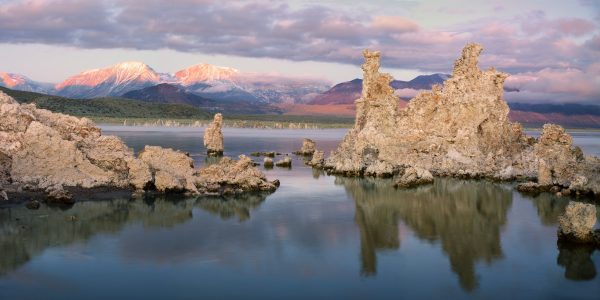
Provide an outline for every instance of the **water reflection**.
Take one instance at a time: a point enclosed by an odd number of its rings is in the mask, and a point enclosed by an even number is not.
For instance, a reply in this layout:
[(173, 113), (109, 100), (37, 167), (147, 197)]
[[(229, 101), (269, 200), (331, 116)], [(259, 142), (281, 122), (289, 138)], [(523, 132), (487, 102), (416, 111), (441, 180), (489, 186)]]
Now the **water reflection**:
[(591, 257), (595, 250), (594, 246), (586, 245), (581, 245), (569, 243), (558, 243), (559, 254), (557, 258), (557, 264), (565, 268), (565, 272), (564, 275), (567, 279), (579, 281), (591, 280), (595, 278), (597, 273), (594, 263)]
[(252, 194), (230, 199), (217, 197), (211, 198), (182, 198), (178, 196), (158, 196), (135, 200), (123, 199), (117, 199), (109, 201), (95, 201), (79, 202), (67, 209), (42, 205), (38, 211), (31, 211), (23, 207), (8, 208), (0, 210), (0, 265), (0, 276), (5, 275), (18, 268), (49, 247), (63, 246), (87, 240), (98, 234), (120, 232), (127, 224), (140, 223), (146, 228), (170, 228), (183, 223), (193, 218), (192, 209), (197, 207), (226, 219), (236, 215), (241, 222), (250, 218), (250, 211), (259, 206), (266, 198), (267, 194)]
[(500, 241), (501, 226), (506, 223), (507, 212), (512, 202), (512, 192), (510, 188), (487, 182), (478, 182), (449, 179), (437, 179), (432, 186), (406, 190), (396, 190), (390, 180), (364, 180), (338, 177), (335, 184), (343, 185), (356, 203), (355, 220), (360, 229), (361, 245), (362, 273), (367, 276), (377, 274), (377, 251), (385, 249), (398, 249), (401, 244), (398, 222), (402, 222), (415, 232), (418, 238), (432, 242), (441, 242), (442, 249), (449, 258), (452, 271), (458, 275), (461, 287), (467, 290), (473, 290), (479, 285), (475, 270), (475, 264), (481, 261), (490, 263), (503, 257)]

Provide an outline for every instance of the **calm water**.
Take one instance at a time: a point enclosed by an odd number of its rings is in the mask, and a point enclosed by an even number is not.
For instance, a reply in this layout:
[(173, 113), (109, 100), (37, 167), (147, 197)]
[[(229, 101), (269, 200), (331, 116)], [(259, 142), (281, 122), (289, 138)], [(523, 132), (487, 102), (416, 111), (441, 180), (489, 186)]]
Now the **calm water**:
[[(528, 197), (515, 192), (511, 185), (438, 178), (433, 186), (409, 190), (395, 190), (389, 180), (356, 179), (327, 176), (303, 166), (301, 158), (295, 157), (292, 170), (277, 168), (265, 171), (268, 177), (281, 179), (281, 188), (272, 195), (254, 195), (238, 198), (187, 198), (175, 197), (139, 200), (121, 199), (80, 202), (68, 209), (42, 206), (39, 211), (31, 211), (20, 207), (0, 210), (0, 299), (212, 299), (234, 298), (293, 299), (317, 298), (376, 299), (420, 298), (537, 299), (567, 298), (598, 299), (600, 292), (600, 251), (582, 247), (558, 247), (556, 243), (557, 218), (569, 201), (548, 195)], [(226, 155), (272, 150), (288, 153), (300, 147), (303, 136), (314, 138), (321, 149), (331, 150), (343, 136), (344, 130), (307, 131), (226, 129)], [(204, 161), (201, 129), (150, 129), (107, 127), (103, 132), (118, 135), (137, 152), (143, 144), (155, 144), (188, 151), (200, 166)], [(574, 140), (588, 153), (600, 155), (600, 133), (578, 133)]]

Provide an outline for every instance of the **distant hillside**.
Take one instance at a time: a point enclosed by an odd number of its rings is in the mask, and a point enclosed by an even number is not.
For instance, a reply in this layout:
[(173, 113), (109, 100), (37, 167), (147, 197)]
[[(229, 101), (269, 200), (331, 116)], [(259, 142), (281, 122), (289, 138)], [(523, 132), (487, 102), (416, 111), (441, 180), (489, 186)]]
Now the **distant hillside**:
[[(360, 98), (362, 91), (362, 79), (357, 79), (337, 84), (330, 89), (318, 95), (306, 104), (318, 105), (345, 104), (343, 105), (353, 104), (356, 99)], [(415, 93), (420, 90), (430, 90), (434, 84), (441, 84), (451, 76), (448, 74), (435, 73), (435, 74), (418, 76), (409, 81), (393, 80), (389, 85), (396, 90), (400, 90), (407, 89), (411, 90)], [(518, 89), (505, 87), (504, 90), (507, 92), (518, 92)], [(413, 97), (399, 96), (406, 101)]]
[(1, 86), (0, 90), (11, 96), (21, 103), (34, 103), (40, 108), (48, 109), (48, 110), (76, 116), (95, 117), (136, 118), (192, 118), (205, 119), (209, 118), (209, 114), (202, 110), (193, 106), (181, 104), (174, 104), (152, 103), (141, 101), (119, 98), (99, 98), (86, 100), (66, 98), (62, 97), (30, 92), (12, 90)]
[[(236, 100), (235, 96), (225, 99), (204, 97), (187, 91), (183, 86), (171, 84), (164, 83), (125, 93), (122, 97), (139, 100), (147, 102), (162, 103), (169, 103), (186, 104), (201, 108), (206, 111), (215, 112), (224, 112), (230, 114), (276, 114), (281, 113), (281, 110), (267, 103), (259, 101)], [(245, 99), (240, 96), (239, 99)], [(228, 95), (231, 95), (231, 90)]]

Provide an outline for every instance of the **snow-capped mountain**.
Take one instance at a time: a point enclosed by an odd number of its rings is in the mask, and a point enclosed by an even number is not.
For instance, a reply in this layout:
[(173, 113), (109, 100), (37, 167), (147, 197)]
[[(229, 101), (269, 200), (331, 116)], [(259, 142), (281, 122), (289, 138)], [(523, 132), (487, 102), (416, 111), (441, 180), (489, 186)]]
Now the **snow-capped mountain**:
[(110, 96), (121, 96), (129, 92), (164, 83), (182, 86), (188, 92), (204, 97), (220, 101), (258, 103), (264, 104), (305, 102), (306, 99), (325, 91), (329, 88), (329, 83), (323, 80), (292, 77), (274, 74), (246, 73), (233, 68), (216, 66), (204, 63), (195, 65), (181, 70), (173, 74), (158, 73), (142, 62), (125, 62), (116, 65), (100, 69), (89, 70), (69, 78), (55, 86), (55, 94), (75, 98), (90, 98)]
[(11, 73), (0, 72), (0, 86), (6, 87), (12, 89), (33, 92), (44, 93), (48, 93), (52, 90), (52, 85), (38, 82), (32, 80), (23, 75)]
[(156, 72), (149, 66), (141, 62), (124, 62), (106, 68), (90, 70), (71, 77), (60, 83), (55, 86), (56, 93), (61, 96), (77, 98), (90, 98), (112, 96), (120, 96), (124, 93), (154, 85), (166, 80), (164, 76)]
[(238, 101), (242, 100), (250, 102), (272, 103), (292, 103), (306, 101), (306, 97), (326, 91), (329, 87), (329, 82), (322, 80), (287, 76), (276, 74), (246, 73), (232, 68), (215, 66), (207, 64), (199, 64), (176, 72), (175, 76), (181, 85), (185, 86), (188, 91), (205, 97), (227, 101)]

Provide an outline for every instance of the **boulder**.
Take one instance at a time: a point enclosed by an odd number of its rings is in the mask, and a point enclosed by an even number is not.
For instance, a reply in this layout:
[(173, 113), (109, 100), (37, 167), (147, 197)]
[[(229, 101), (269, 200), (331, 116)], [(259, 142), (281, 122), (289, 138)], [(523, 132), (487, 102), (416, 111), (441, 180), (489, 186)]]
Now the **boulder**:
[(204, 135), (204, 145), (207, 150), (207, 154), (210, 156), (218, 156), (222, 155), (224, 150), (223, 141), (222, 127), (223, 119), (222, 114), (218, 113), (214, 115), (213, 121), (206, 129)]
[[(167, 149), (156, 146), (147, 146), (138, 155), (139, 160), (147, 164), (154, 179), (154, 187), (160, 192), (168, 192), (170, 191), (189, 192), (197, 195), (198, 191), (194, 184), (196, 179), (193, 174), (195, 172), (192, 158), (186, 153), (167, 148)], [(144, 169), (141, 171), (145, 174), (146, 170)]]
[(73, 204), (75, 201), (72, 194), (69, 192), (65, 190), (60, 185), (56, 185), (50, 187), (46, 189), (47, 195), (47, 199), (46, 199), (48, 203), (61, 204)]
[(263, 161), (263, 164), (265, 168), (272, 168), (274, 164), (274, 163), (273, 159), (269, 157), (265, 157)]
[(596, 209), (595, 205), (571, 201), (567, 206), (564, 214), (559, 217), (559, 221), (558, 236), (559, 240), (577, 243), (595, 243), (594, 231), (594, 227), (596, 223)]
[(394, 186), (398, 188), (408, 188), (415, 187), (421, 185), (434, 183), (433, 182), (434, 179), (432, 174), (427, 170), (419, 168), (413, 167), (409, 167), (405, 169), (403, 174), (396, 181)]
[(306, 138), (303, 141), (303, 142), (302, 146), (300, 150), (294, 152), (294, 154), (306, 156), (314, 155), (313, 154), (316, 150), (316, 144), (313, 140)]
[(283, 167), (290, 168), (292, 165), (292, 159), (287, 154), (286, 156), (276, 162), (275, 165), (279, 167)]

